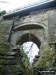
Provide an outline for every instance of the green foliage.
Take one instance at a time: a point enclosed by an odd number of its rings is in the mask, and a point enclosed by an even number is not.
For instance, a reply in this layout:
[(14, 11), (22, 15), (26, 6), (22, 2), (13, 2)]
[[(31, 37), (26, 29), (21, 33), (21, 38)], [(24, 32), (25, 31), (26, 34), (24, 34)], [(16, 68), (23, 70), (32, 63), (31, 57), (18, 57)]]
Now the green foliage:
[(20, 52), (20, 58), (19, 56), (20, 60), (17, 60), (17, 63), (20, 69), (19, 71), (18, 69), (18, 73), (20, 73), (20, 70), (22, 74), (23, 73), (25, 75), (32, 75), (32, 71), (29, 67), (29, 59), (23, 49), (21, 45)]
[[(5, 68), (6, 60), (5, 60), (7, 56), (6, 55), (8, 54), (8, 50), (10, 45), (6, 40), (6, 38), (5, 38), (8, 33), (7, 32), (9, 23), (10, 22), (6, 20), (4, 21), (1, 16), (0, 19), (0, 75), (3, 75), (4, 73)], [(4, 12), (3, 13), (4, 15)]]
[(20, 52), (23, 57), (23, 59), (22, 59), (26, 67), (27, 67), (29, 63), (29, 59), (25, 52), (24, 52), (23, 48), (19, 50), (21, 51)]
[(9, 44), (7, 43), (8, 44), (4, 43), (0, 43), (0, 53), (7, 53), (9, 48)]
[[(56, 56), (55, 53), (55, 49), (51, 47), (47, 46), (49, 47), (47, 47), (41, 52), (39, 60), (34, 63), (34, 66), (40, 68), (47, 70), (50, 70), (50, 68), (53, 68), (53, 62), (55, 64), (55, 60)], [(56, 67), (56, 66), (55, 66), (55, 67)]]
[(6, 15), (6, 11), (0, 11), (0, 16), (4, 15), (5, 13)]
[[(9, 44), (6, 39), (6, 35), (9, 33), (7, 33), (8, 29), (9, 22), (10, 21), (6, 20), (5, 21), (0, 19), (0, 52), (6, 52), (7, 51), (8, 53), (9, 45)], [(1, 18), (1, 17), (0, 16), (0, 18)]]
[(3, 75), (4, 73), (4, 66), (2, 65), (0, 65), (0, 75)]

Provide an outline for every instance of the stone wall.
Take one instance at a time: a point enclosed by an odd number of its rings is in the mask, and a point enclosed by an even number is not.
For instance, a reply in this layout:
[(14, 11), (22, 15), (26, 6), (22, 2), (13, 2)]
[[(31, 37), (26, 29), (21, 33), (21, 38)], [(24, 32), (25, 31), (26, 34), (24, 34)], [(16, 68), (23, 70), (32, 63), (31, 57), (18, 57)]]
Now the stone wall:
[(50, 39), (49, 43), (54, 42), (56, 42), (56, 9), (49, 11), (48, 12), (48, 22), (49, 34), (49, 41)]
[(44, 11), (42, 12), (41, 12), (37, 13), (39, 12), (31, 13), (30, 15), (22, 17), (23, 18), (19, 18), (19, 20), (14, 23), (15, 28), (17, 26), (26, 25), (33, 24), (37, 24), (37, 27), (39, 25), (43, 27), (44, 27), (45, 31), (44, 29), (44, 35), (46, 39), (45, 40), (48, 38), (48, 11)]
[[(30, 32), (31, 30), (31, 33), (35, 36), (41, 41), (42, 44), (41, 47), (42, 45), (41, 49), (49, 43), (54, 42), (56, 41), (56, 9), (52, 9), (52, 10), (43, 11), (30, 13), (30, 15), (19, 18), (18, 16), (16, 21), (14, 21), (14, 26), (13, 24), (13, 20), (12, 22), (13, 19), (8, 21), (9, 20), (1, 22), (0, 27), (0, 44), (2, 40), (3, 41), (9, 40), (7, 39), (10, 38), (9, 42), (10, 41), (11, 42), (9, 43), (15, 46), (18, 39), (22, 37), (21, 36), (25, 34)], [(27, 30), (27, 26), (29, 26), (33, 27), (33, 29), (29, 29), (29, 27)], [(40, 27), (39, 28), (39, 29), (35, 27), (34, 29), (34, 25), (38, 27), (39, 25)], [(23, 30), (20, 30), (20, 26), (22, 29)], [(43, 27), (43, 29), (40, 28), (41, 27)], [(12, 29), (12, 24), (13, 26), (13, 27)], [(23, 29), (24, 26), (24, 31)]]
[[(46, 41), (48, 41), (48, 43), (55, 42), (56, 40), (56, 9), (51, 9), (46, 11), (34, 12), (30, 13), (30, 15), (19, 18), (16, 22), (15, 20), (14, 27), (16, 28), (18, 26), (27, 25), (31, 24), (30, 25), (32, 24), (36, 24), (41, 26), (44, 27), (44, 36)], [(33, 26), (34, 25), (32, 25), (32, 26)]]
[(9, 47), (8, 36), (9, 38), (9, 33), (10, 31), (9, 32), (10, 28), (9, 28), (12, 23), (11, 22), (11, 21), (6, 20), (4, 21), (0, 16), (0, 53), (4, 53), (8, 52)]
[[(22, 17), (21, 18), (17, 17), (17, 20), (14, 21), (14, 25), (11, 35), (11, 39), (10, 37), (11, 41), (10, 41), (12, 46), (15, 46), (17, 41), (21, 38), (21, 36), (30, 32), (35, 36), (41, 41), (41, 47), (39, 47), (43, 50), (44, 47), (48, 45), (48, 44), (52, 42), (52, 40), (51, 42), (52, 39), (54, 43), (56, 37), (55, 38), (55, 34), (54, 34), (56, 30), (55, 29), (56, 26), (55, 25), (56, 23), (53, 22), (56, 22), (56, 21), (53, 20), (56, 20), (56, 17), (55, 16), (51, 17), (53, 16), (51, 15), (55, 15), (56, 12), (55, 9), (51, 9), (53, 10), (49, 10), (38, 12), (36, 12), (30, 13), (30, 15)], [(40, 27), (39, 28), (39, 29), (35, 27), (34, 26)], [(42, 26), (42, 30), (41, 28)], [(33, 27), (33, 28), (32, 29), (32, 27)], [(53, 36), (52, 37), (52, 35), (53, 35)], [(53, 39), (54, 39), (54, 40), (53, 40)]]
[[(11, 38), (9, 39), (11, 39), (10, 43), (11, 41), (11, 46), (16, 46), (16, 43), (21, 37), (22, 36), (25, 34), (30, 33), (37, 37), (40, 41), (41, 43), (41, 47), (39, 48), (43, 49), (46, 45), (47, 47), (48, 41), (48, 11), (43, 11), (39, 13), (38, 12), (32, 13), (30, 15), (19, 18), (17, 19), (19, 20), (14, 21), (14, 26), (11, 34)], [(40, 28), (36, 28), (36, 27), (34, 29), (34, 26), (34, 25), (38, 27)], [(30, 29), (30, 26), (33, 27), (33, 29)], [(29, 26), (28, 28), (26, 27)], [(41, 28), (42, 26), (42, 30)], [(21, 28), (20, 29), (20, 27), (21, 27)], [(23, 30), (23, 28), (24, 28), (24, 29)], [(30, 41), (31, 41), (31, 40), (30, 39)]]

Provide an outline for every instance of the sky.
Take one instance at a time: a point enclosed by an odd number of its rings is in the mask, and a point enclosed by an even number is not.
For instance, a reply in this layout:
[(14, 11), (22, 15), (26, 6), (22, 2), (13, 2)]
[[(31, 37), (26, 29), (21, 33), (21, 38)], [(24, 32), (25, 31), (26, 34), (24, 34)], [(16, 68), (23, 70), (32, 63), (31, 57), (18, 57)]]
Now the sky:
[(8, 11), (12, 11), (14, 9), (22, 7), (27, 5), (30, 4), (37, 3), (35, 2), (39, 3), (45, 1), (49, 1), (47, 0), (0, 0), (0, 10), (6, 10), (8, 13)]
[[(0, 0), (0, 10), (3, 10), (10, 11), (17, 8), (22, 7), (29, 4), (33, 4), (32, 3), (40, 1), (41, 0)], [(5, 2), (5, 3), (4, 4), (4, 2)]]
[(27, 43), (23, 43), (23, 49), (28, 56), (29, 58), (30, 63), (32, 63), (34, 58), (35, 58), (36, 55), (38, 55), (39, 49), (35, 43), (33, 42), (25, 42)]

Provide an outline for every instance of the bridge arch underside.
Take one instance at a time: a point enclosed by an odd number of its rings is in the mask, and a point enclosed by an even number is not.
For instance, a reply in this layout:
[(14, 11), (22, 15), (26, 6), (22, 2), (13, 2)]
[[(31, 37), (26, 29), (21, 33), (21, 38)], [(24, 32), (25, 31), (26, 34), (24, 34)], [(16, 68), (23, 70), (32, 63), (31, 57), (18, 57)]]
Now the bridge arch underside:
[[(21, 45), (26, 42), (30, 42), (29, 41), (33, 42), (37, 45), (39, 49), (42, 47), (40, 47), (42, 44), (43, 39), (44, 41), (43, 35), (43, 31), (41, 31), (45, 28), (44, 27), (39, 25), (40, 24), (34, 24), (30, 23), (32, 24), (20, 25), (19, 25), (13, 28), (13, 32), (12, 32), (10, 40), (11, 46), (11, 48), (17, 45)], [(29, 38), (30, 36), (30, 40)], [(40, 31), (40, 32), (39, 33), (39, 31)], [(31, 33), (30, 34), (30, 32), (31, 32)], [(36, 32), (36, 33), (35, 34), (35, 32)]]
[(17, 42), (17, 44), (21, 45), (26, 42), (30, 42), (28, 41), (33, 42), (39, 47), (37, 48), (40, 48), (41, 42), (36, 36), (32, 34), (26, 33), (27, 34), (23, 34)]
[(43, 29), (44, 28), (44, 24), (40, 23), (42, 24), (38, 23), (27, 23), (19, 25), (18, 25), (12, 30), (16, 31), (27, 30), (32, 29), (30, 30), (35, 29)]

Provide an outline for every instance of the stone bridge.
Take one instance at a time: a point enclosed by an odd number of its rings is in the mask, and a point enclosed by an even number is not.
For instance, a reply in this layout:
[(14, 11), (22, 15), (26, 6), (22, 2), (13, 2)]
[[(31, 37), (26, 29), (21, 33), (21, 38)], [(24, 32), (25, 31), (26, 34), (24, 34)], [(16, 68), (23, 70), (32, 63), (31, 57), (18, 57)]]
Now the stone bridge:
[[(56, 5), (56, 1), (53, 1), (53, 2), (45, 4), (44, 4), (37, 6), (32, 7), (25, 9), (21, 10), (11, 13), (7, 14), (2, 17), (5, 19), (9, 19), (10, 24), (9, 25), (9, 29), (7, 33), (7, 41), (10, 42), (10, 46), (9, 53), (10, 55), (14, 55), (15, 53), (15, 47), (17, 50), (17, 45), (21, 45), (26, 42), (30, 41), (36, 43), (36, 44), (40, 50), (40, 53), (48, 44), (53, 43), (55, 43), (56, 41), (56, 7), (55, 9)], [(15, 61), (11, 61), (9, 62), (13, 62)], [(47, 74), (48, 75), (52, 74), (50, 73), (51, 74)], [(46, 74), (42, 74), (45, 75), (46, 75)]]
[(21, 45), (26, 42), (31, 41), (35, 43), (36, 43), (40, 50), (41, 46), (43, 49), (45, 44), (46, 47), (48, 43), (47, 40), (48, 42), (48, 15), (47, 10), (44, 14), (42, 11), (39, 15), (38, 13), (27, 15), (29, 16), (24, 16), (24, 17), (17, 19), (19, 20), (14, 21), (13, 26), (13, 27), (10, 40), (11, 44), (11, 48), (12, 47), (16, 46), (16, 44), (20, 44)]
[[(43, 50), (48, 44), (56, 41), (56, 9), (54, 8), (50, 9), (50, 7), (56, 7), (54, 6), (56, 1), (51, 3), (53, 3), (53, 6), (49, 5), (51, 4), (46, 4), (48, 5), (48, 9), (46, 9), (47, 8), (46, 5), (42, 4), (45, 6), (45, 9), (46, 10), (39, 10), (38, 9), (40, 7), (42, 8), (41, 9), (44, 9), (41, 5), (38, 7), (39, 6), (36, 6), (29, 8), (14, 12), (10, 14), (5, 15), (3, 16), (5, 20), (6, 18), (12, 20), (12, 22), (9, 28), (11, 29), (9, 29), (9, 33), (8, 36), (9, 34), (8, 38), (10, 42), (10, 49), (11, 49), (17, 45), (17, 44), (21, 45), (26, 42), (31, 41), (35, 43), (36, 43), (40, 50)], [(26, 14), (29, 12), (31, 14)], [(36, 10), (34, 10), (35, 8)]]

